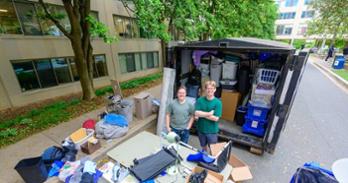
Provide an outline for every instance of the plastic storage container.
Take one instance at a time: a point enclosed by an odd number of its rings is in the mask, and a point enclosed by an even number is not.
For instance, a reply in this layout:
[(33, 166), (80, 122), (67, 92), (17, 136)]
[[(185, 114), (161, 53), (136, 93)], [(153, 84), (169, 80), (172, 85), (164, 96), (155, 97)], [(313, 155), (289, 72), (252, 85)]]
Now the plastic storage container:
[(236, 80), (236, 75), (238, 67), (238, 64), (233, 62), (225, 62), (227, 63), (223, 63), (222, 72), (222, 79), (235, 80)]
[(237, 81), (233, 80), (229, 80), (225, 79), (226, 80), (221, 80), (220, 82), (222, 90), (223, 89), (230, 90), (234, 90), (236, 87)]
[(236, 124), (240, 126), (242, 126), (245, 122), (245, 116), (247, 112), (247, 108), (248, 110), (247, 106), (240, 106), (237, 108), (236, 115)]
[(257, 83), (260, 83), (274, 85), (278, 78), (280, 71), (271, 69), (260, 68), (259, 70), (258, 68), (257, 75)]
[(264, 108), (269, 108), (273, 105), (272, 104), (273, 97), (275, 93), (275, 88), (273, 87), (270, 89), (261, 89), (257, 88), (257, 84), (253, 84), (252, 90), (251, 101), (255, 106), (266, 107)]
[(262, 107), (256, 106), (249, 102), (248, 107), (247, 116), (260, 120), (265, 120), (267, 117), (268, 111), (269, 113), (269, 108)]
[(116, 109), (116, 113), (122, 115), (127, 119), (128, 123), (131, 123), (133, 120), (133, 118), (134, 104), (133, 100), (124, 99), (122, 100), (121, 101), (119, 105), (117, 105)]
[(245, 133), (252, 134), (261, 137), (263, 137), (265, 133), (265, 130), (267, 125), (267, 121), (265, 120), (256, 119), (247, 115), (246, 117), (245, 115), (245, 122), (242, 128), (242, 132)]
[(40, 157), (34, 157), (36, 158), (32, 158), (24, 159), (18, 162), (14, 169), (17, 171), (26, 183), (40, 183), (45, 182), (48, 176), (48, 172), (46, 166), (42, 160), (42, 158)]

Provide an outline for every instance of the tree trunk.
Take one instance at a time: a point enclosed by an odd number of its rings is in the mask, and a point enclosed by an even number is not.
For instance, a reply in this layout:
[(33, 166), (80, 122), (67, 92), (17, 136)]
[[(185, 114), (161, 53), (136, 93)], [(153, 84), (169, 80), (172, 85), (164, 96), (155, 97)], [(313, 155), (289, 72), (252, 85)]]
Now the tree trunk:
[(88, 66), (87, 62), (88, 62), (85, 58), (83, 54), (83, 50), (80, 43), (81, 43), (80, 39), (78, 37), (76, 40), (71, 42), (72, 47), (74, 52), (75, 57), (75, 61), (78, 73), (80, 78), (80, 82), (82, 89), (83, 96), (82, 97), (83, 100), (90, 100), (94, 98), (95, 96), (94, 90), (92, 82), (93, 82), (93, 79), (90, 78), (90, 75), (88, 70)]
[(39, 0), (39, 2), (42, 6), (44, 10), (46, 15), (63, 33), (70, 41), (74, 54), (75, 62), (78, 74), (80, 78), (80, 82), (82, 90), (83, 96), (82, 95), (83, 100), (92, 100), (95, 96), (93, 84), (93, 65), (94, 63), (92, 53), (93, 55), (93, 49), (91, 44), (90, 33), (90, 27), (89, 23), (86, 19), (90, 12), (90, 0), (62, 0), (63, 4), (68, 16), (71, 27), (71, 32), (67, 31), (60, 23), (57, 19), (54, 18), (48, 10), (43, 0)]
[(167, 45), (165, 41), (163, 40), (161, 40), (161, 45), (162, 59), (162, 66), (166, 66), (167, 62), (167, 58), (166, 49)]

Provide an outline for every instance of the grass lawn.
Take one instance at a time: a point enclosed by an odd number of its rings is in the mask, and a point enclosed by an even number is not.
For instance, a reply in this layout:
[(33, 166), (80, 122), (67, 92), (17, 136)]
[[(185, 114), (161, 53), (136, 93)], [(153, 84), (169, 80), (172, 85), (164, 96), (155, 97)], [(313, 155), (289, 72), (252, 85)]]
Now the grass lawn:
[[(35, 108), (27, 107), (30, 109), (23, 113), (15, 115), (11, 118), (4, 119), (0, 119), (0, 148), (1, 148), (14, 143), (24, 138), (68, 120), (75, 118), (85, 113), (99, 108), (105, 105), (105, 95), (113, 92), (111, 85), (97, 90), (95, 92), (97, 96), (91, 101), (82, 101), (79, 96), (72, 97), (53, 102), (43, 106)], [(152, 87), (161, 83), (162, 73), (157, 73), (148, 76), (127, 81), (120, 83), (123, 96), (126, 97)]]
[(348, 81), (348, 70), (342, 69), (338, 70), (333, 70), (333, 72), (334, 72), (341, 77), (347, 81)]

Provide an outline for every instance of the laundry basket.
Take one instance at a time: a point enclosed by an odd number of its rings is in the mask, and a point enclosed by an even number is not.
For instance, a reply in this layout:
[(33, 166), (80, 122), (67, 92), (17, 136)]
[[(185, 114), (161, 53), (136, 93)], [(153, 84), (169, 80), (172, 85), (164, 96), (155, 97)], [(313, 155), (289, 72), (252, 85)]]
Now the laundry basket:
[(271, 69), (260, 68), (257, 72), (257, 83), (259, 83), (273, 85), (275, 84), (277, 80), (280, 73), (280, 71)]

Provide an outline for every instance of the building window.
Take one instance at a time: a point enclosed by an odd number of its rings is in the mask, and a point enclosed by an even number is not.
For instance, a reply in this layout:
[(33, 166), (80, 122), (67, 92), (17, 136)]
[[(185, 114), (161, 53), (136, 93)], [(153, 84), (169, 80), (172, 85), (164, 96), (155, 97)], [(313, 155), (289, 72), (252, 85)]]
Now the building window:
[(155, 68), (159, 67), (159, 63), (158, 52), (144, 52), (140, 53), (122, 53), (118, 55), (120, 67), (121, 69), (121, 73), (126, 73), (138, 71)]
[(300, 35), (305, 35), (307, 31), (307, 26), (305, 25), (300, 25), (298, 29), (298, 30), (297, 34)]
[[(50, 87), (55, 86), (61, 84), (73, 82), (79, 80), (79, 78), (75, 62), (71, 56), (66, 58), (58, 58), (38, 59), (27, 61), (13, 61), (12, 65), (21, 87), (23, 92), (29, 90)], [(102, 77), (108, 75), (106, 63), (105, 55), (93, 55), (94, 61), (94, 77)]]
[(96, 77), (101, 77), (106, 76), (108, 75), (106, 62), (105, 55), (98, 55), (94, 56), (94, 71), (96, 71), (97, 76), (93, 76)]
[(15, 9), (13, 6), (13, 3), (9, 0), (1, 0), (0, 3), (0, 34), (22, 34), (22, 30), (19, 23)]
[(15, 2), (15, 6), (17, 10), (18, 16), (19, 14), (19, 19), (22, 25), (22, 28), (24, 32), (24, 34), (29, 35), (42, 35), (42, 32), (41, 27), (39, 23), (37, 14), (36, 9), (34, 5), (34, 3), (22, 2)]
[[(0, 33), (9, 34), (15, 34), (34, 35), (42, 35), (63, 36), (63, 34), (55, 25), (52, 21), (47, 18), (43, 9), (40, 4), (28, 1), (16, 1), (12, 2), (11, 0), (0, 0)], [(48, 9), (57, 19), (64, 28), (70, 33), (71, 28), (69, 19), (67, 15), (66, 11), (63, 6), (47, 4)], [(98, 12), (94, 11), (91, 11), (90, 15), (98, 19)], [(14, 8), (13, 3), (15, 6)]]
[(291, 26), (279, 25), (278, 24), (276, 31), (277, 35), (291, 35), (292, 31), (292, 27)]
[(58, 85), (57, 81), (54, 74), (53, 69), (51, 64), (50, 59), (44, 59), (42, 60), (38, 60), (34, 61), (35, 67), (38, 74), (42, 89), (43, 88)]
[(55, 59), (51, 59), (53, 68), (59, 84), (72, 82), (72, 80), (68, 63), (66, 59), (62, 58), (53, 58)]
[(302, 18), (313, 18), (314, 15), (314, 11), (303, 11), (301, 17)]
[(297, 6), (298, 0), (286, 0), (285, 3), (285, 7), (290, 7)]
[(134, 18), (125, 17), (114, 15), (114, 20), (115, 30), (117, 34), (121, 37), (126, 38), (138, 38), (140, 33), (139, 32), (139, 28)]
[(278, 19), (294, 19), (296, 14), (295, 12), (288, 12), (286, 13), (281, 13), (278, 15)]
[(32, 61), (24, 61), (26, 62), (22, 62), (12, 63), (13, 68), (17, 77), (22, 91), (25, 91), (40, 88), (40, 87), (37, 75), (36, 74)]
[[(37, 12), (42, 30), (44, 35), (61, 36), (63, 36), (63, 34), (59, 29), (50, 19), (46, 18), (45, 12), (44, 11), (41, 5), (37, 4)], [(48, 10), (55, 16), (56, 16), (61, 25), (69, 32), (70, 32), (71, 28), (69, 19), (65, 10), (64, 7), (55, 5), (48, 5)]]

